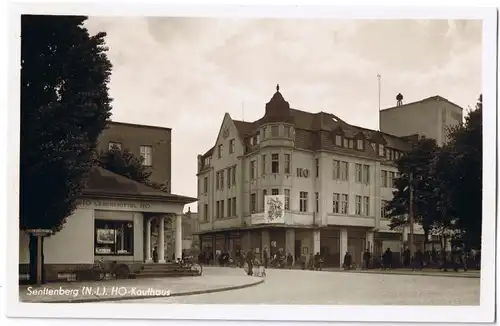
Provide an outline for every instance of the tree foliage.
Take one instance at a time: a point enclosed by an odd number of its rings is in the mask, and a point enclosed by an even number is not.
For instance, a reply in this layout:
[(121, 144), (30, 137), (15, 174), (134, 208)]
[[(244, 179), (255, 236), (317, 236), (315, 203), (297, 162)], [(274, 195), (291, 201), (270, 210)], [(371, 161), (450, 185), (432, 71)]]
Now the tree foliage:
[(136, 156), (127, 149), (122, 149), (114, 147), (109, 150), (101, 152), (98, 159), (98, 165), (110, 171), (135, 181), (165, 192), (169, 192), (168, 185), (154, 182), (151, 179), (151, 172), (148, 171), (147, 167), (143, 165), (142, 158)]
[[(105, 32), (91, 36), (83, 25), (87, 18), (82, 16), (56, 16), (22, 15), (21, 20), (21, 109), (20, 162), (20, 230), (36, 228), (51, 229), (56, 232), (62, 228), (66, 217), (71, 215), (75, 208), (77, 198), (81, 193), (84, 181), (93, 163), (92, 159), (97, 143), (98, 137), (108, 122), (111, 108), (107, 85), (109, 81), (112, 66), (106, 55)], [(37, 252), (30, 238), (30, 261), (34, 261), (33, 251)]]
[(442, 233), (446, 230), (453, 230), (470, 246), (479, 247), (481, 236), (482, 212), (482, 97), (480, 97), (475, 110), (469, 112), (465, 119), (465, 123), (450, 128), (448, 134), (448, 140), (443, 147), (438, 147), (433, 139), (421, 138), (412, 144), (412, 150), (407, 153), (396, 162), (400, 175), (395, 181), (396, 188), (393, 199), (388, 203), (388, 208), (391, 219), (390, 228), (394, 229), (408, 224), (407, 214), (409, 213), (409, 184), (411, 175), (414, 194), (414, 222), (421, 224), (427, 236), (431, 232)]
[(413, 186), (413, 199), (414, 221), (422, 225), (425, 233), (428, 234), (432, 228), (435, 217), (434, 204), (435, 206), (435, 199), (433, 195), (435, 186), (434, 179), (430, 176), (431, 168), (438, 151), (438, 147), (434, 139), (422, 137), (413, 143), (412, 150), (402, 157), (396, 162), (399, 172), (399, 176), (395, 180), (395, 190), (393, 194), (393, 199), (389, 202), (387, 207), (391, 220), (390, 227), (393, 229), (408, 224), (407, 214), (409, 214), (410, 206), (410, 179)]
[(95, 150), (98, 137), (107, 124), (111, 109), (107, 86), (111, 71), (111, 63), (107, 58), (104, 38), (105, 32), (90, 36), (83, 24), (87, 17), (75, 16), (47, 16), (23, 15), (21, 19), (21, 126), (20, 149), (20, 225), (21, 229), (33, 228), (58, 229), (75, 208), (75, 200), (80, 195), (85, 177), (92, 165), (92, 155)]

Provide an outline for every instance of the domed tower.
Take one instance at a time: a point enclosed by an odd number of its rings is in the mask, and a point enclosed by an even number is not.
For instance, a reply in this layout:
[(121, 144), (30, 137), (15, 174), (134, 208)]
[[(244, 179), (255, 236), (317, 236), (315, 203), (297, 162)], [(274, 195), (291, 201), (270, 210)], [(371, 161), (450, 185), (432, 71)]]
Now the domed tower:
[(266, 109), (265, 114), (261, 121), (262, 124), (267, 123), (281, 122), (288, 123), (293, 123), (293, 119), (292, 117), (289, 103), (285, 100), (279, 90), (280, 89), (279, 84), (276, 87), (276, 91), (272, 98), (266, 105)]

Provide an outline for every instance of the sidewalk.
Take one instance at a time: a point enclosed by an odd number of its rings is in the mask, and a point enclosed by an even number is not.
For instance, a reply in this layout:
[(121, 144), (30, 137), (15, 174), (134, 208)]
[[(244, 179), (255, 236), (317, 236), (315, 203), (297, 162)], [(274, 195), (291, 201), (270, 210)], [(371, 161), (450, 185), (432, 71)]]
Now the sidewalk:
[(19, 287), (19, 301), (29, 303), (71, 303), (94, 302), (140, 299), (156, 297), (179, 296), (218, 292), (239, 289), (260, 284), (264, 282), (263, 278), (247, 276), (242, 269), (233, 268), (204, 267), (203, 275), (196, 277), (162, 278), (152, 278), (121, 280), (114, 280), (95, 282), (50, 283), (40, 287), (23, 285)]
[(413, 271), (410, 269), (406, 269), (402, 268), (398, 269), (388, 270), (373, 269), (365, 270), (358, 269), (354, 270), (346, 270), (338, 268), (324, 268), (323, 271), (334, 272), (357, 273), (381, 274), (400, 275), (415, 275), (422, 276), (451, 277), (474, 278), (480, 278), (480, 271), (476, 270), (468, 270), (466, 273), (462, 270), (458, 272), (449, 269), (447, 272), (441, 271), (437, 269), (431, 269), (417, 270)]

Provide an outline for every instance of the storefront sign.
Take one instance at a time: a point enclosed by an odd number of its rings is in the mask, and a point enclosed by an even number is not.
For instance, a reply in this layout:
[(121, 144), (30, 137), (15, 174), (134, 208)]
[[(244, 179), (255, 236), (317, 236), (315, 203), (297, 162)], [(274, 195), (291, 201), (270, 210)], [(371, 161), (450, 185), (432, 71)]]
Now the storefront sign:
[(309, 176), (309, 170), (307, 169), (301, 168), (297, 168), (297, 177), (302, 178), (308, 178)]
[(267, 224), (270, 223), (284, 223), (284, 202), (285, 200), (284, 195), (266, 195), (265, 198), (265, 202), (264, 219), (263, 223)]
[(118, 201), (102, 200), (79, 200), (78, 206), (85, 207), (83, 208), (92, 206), (98, 208), (120, 208), (137, 209), (142, 210), (147, 209), (151, 207), (151, 205), (147, 203), (134, 203)]

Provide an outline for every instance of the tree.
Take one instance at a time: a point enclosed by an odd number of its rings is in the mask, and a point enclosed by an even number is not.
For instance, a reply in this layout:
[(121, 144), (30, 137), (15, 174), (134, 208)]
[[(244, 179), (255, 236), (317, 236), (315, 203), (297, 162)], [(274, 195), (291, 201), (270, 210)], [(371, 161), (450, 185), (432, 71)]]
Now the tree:
[(122, 150), (116, 147), (112, 147), (109, 151), (104, 151), (99, 154), (98, 165), (105, 169), (130, 179), (146, 185), (150, 185), (151, 172), (148, 172), (146, 168), (142, 163), (142, 159), (136, 156), (127, 149)]
[(448, 141), (443, 148), (440, 165), (438, 170), (446, 182), (444, 186), (447, 190), (447, 194), (446, 198), (451, 215), (455, 217), (454, 224), (455, 228), (461, 231), (462, 240), (469, 246), (479, 247), (481, 242), (482, 212), (482, 94), (478, 100), (475, 110), (470, 111), (465, 118), (465, 123), (457, 125), (449, 130)]
[(436, 181), (434, 177), (431, 173), (435, 158), (439, 151), (439, 148), (434, 139), (422, 137), (412, 143), (412, 149), (396, 161), (399, 173), (399, 175), (395, 180), (395, 189), (392, 200), (387, 205), (388, 212), (391, 219), (390, 228), (393, 229), (408, 225), (407, 215), (409, 214), (410, 200), (410, 178), (413, 188), (413, 196), (414, 222), (422, 225), (426, 239), (435, 225), (434, 221), (439, 213), (436, 209), (437, 198), (434, 190), (436, 186)]
[[(108, 95), (108, 84), (112, 66), (106, 55), (105, 32), (91, 36), (83, 25), (87, 17), (79, 16), (58, 16), (22, 15), (21, 20), (21, 125), (20, 148), (20, 229), (50, 229), (55, 233), (63, 227), (66, 217), (70, 216), (76, 207), (76, 200), (81, 194), (85, 179), (92, 165), (98, 137), (109, 121), (111, 106), (111, 100)], [(36, 239), (30, 235), (30, 281), (36, 280), (36, 258), (37, 250)]]

